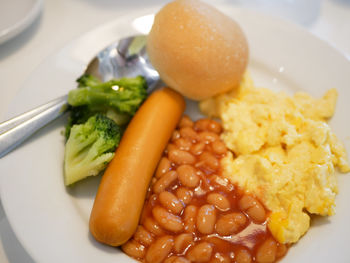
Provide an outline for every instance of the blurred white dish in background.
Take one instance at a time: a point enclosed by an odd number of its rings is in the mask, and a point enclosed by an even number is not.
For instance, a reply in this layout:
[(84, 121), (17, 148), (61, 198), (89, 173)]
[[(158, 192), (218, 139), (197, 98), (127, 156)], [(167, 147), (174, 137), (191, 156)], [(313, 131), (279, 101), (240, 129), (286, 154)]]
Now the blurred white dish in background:
[(20, 33), (25, 29), (32, 24), (35, 19), (40, 13), (42, 6), (43, 0), (0, 0), (0, 44), (14, 37)]

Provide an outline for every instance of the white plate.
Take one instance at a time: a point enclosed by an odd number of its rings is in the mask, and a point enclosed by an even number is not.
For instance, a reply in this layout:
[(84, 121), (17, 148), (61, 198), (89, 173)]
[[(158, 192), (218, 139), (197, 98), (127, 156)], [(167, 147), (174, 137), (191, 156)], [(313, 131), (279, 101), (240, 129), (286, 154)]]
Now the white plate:
[[(62, 169), (64, 145), (64, 140), (61, 134), (65, 120), (60, 119), (39, 132), (25, 144), (1, 160), (0, 175), (0, 189), (2, 201), (9, 220), (20, 241), (36, 262), (133, 262), (117, 249), (104, 246), (94, 241), (88, 230), (89, 215), (99, 178), (92, 178), (84, 181), (69, 189), (64, 187)], [(248, 37), (251, 53), (249, 69), (257, 84), (290, 92), (303, 90), (320, 97), (327, 89), (336, 87), (340, 94), (335, 115), (330, 124), (350, 153), (350, 127), (348, 122), (350, 90), (350, 63), (337, 51), (301, 28), (281, 20), (245, 10), (235, 9), (229, 6), (217, 7), (240, 22)], [(134, 12), (111, 23), (96, 29), (74, 41), (55, 55), (47, 59), (32, 75), (14, 101), (7, 116), (12, 116), (46, 101), (66, 93), (75, 87), (74, 80), (84, 71), (84, 67), (96, 52), (114, 40), (125, 36), (147, 31), (152, 20), (152, 16), (139, 18), (143, 15), (153, 13), (158, 10), (151, 9), (140, 13)], [(350, 228), (348, 222), (350, 215), (348, 204), (350, 197), (350, 179), (348, 175), (340, 175), (339, 180), (340, 193), (337, 199), (337, 214), (330, 218), (315, 220), (312, 227), (305, 237), (296, 245), (292, 247), (282, 262), (347, 262), (349, 257), (347, 252), (350, 241)], [(189, 112), (193, 113), (194, 107)]]
[(42, 0), (2, 0), (0, 3), (0, 44), (14, 37), (20, 33), (30, 25), (40, 13), (42, 6)]

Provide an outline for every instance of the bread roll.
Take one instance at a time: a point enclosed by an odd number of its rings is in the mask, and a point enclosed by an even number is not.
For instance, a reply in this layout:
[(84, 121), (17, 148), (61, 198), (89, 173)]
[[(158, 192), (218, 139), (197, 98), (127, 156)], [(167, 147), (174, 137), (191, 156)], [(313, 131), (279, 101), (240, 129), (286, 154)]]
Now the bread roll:
[(156, 14), (154, 23), (148, 37), (147, 44), (147, 49), (151, 62), (165, 83), (185, 96), (195, 100), (201, 100), (230, 90), (236, 87), (239, 83), (246, 68), (248, 60), (248, 46), (247, 41), (239, 25), (234, 21), (216, 9), (198, 0), (176, 0), (166, 5)]

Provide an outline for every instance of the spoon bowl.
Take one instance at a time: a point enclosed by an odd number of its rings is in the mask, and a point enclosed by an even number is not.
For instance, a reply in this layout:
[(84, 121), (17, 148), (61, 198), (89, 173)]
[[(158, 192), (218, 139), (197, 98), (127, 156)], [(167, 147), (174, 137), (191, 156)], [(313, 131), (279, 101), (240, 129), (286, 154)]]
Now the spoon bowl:
[[(107, 81), (113, 78), (131, 77), (135, 77), (140, 75), (144, 77), (148, 85), (148, 92), (152, 91), (160, 80), (159, 75), (149, 61), (146, 50), (146, 35), (137, 35), (121, 39), (117, 42), (111, 44), (99, 52), (90, 62), (87, 66), (84, 73), (93, 75), (103, 81)], [(63, 96), (17, 116), (4, 122), (0, 123), (0, 159), (22, 143), (34, 133), (41, 128), (64, 114), (68, 110), (67, 95)]]
[(135, 77), (139, 75), (143, 76), (148, 84), (149, 90), (152, 90), (159, 80), (159, 74), (153, 67), (149, 61), (146, 50), (146, 35), (139, 35), (130, 37), (124, 38), (117, 42), (110, 45), (98, 53), (91, 61), (86, 68), (85, 73), (93, 75), (97, 77), (103, 81), (107, 81), (113, 78), (131, 77)]

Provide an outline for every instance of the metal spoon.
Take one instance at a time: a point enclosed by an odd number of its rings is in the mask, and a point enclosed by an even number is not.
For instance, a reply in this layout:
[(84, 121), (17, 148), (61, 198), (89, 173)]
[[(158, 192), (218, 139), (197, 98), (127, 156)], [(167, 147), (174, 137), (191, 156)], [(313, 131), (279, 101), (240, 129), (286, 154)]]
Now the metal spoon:
[[(117, 42), (110, 45), (101, 51), (91, 60), (86, 69), (85, 73), (93, 75), (104, 81), (106, 81), (112, 78), (133, 77), (141, 75), (145, 78), (150, 90), (154, 88), (159, 80), (159, 75), (149, 62), (145, 47), (146, 41), (146, 36), (141, 35), (124, 38)], [(35, 132), (57, 118), (61, 116), (66, 112), (68, 107), (67, 100), (67, 95), (65, 95), (20, 115), (6, 121), (0, 124), (0, 159), (23, 142)]]

